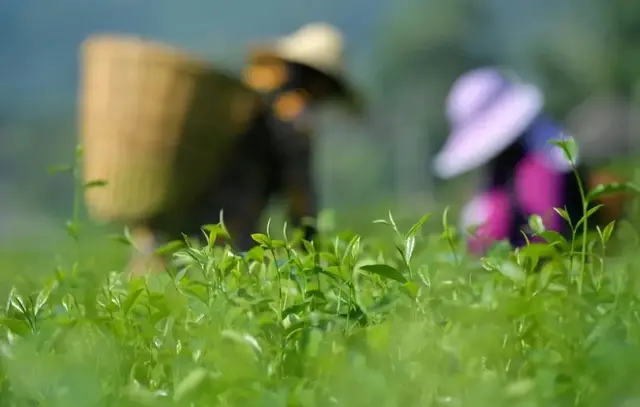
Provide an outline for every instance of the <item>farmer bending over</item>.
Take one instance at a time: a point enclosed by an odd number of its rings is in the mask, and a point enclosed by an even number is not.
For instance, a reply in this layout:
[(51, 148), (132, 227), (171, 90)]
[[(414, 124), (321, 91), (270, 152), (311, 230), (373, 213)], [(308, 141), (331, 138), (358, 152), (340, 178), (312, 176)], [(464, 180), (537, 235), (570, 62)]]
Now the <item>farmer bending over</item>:
[(317, 214), (317, 194), (312, 165), (312, 144), (310, 116), (314, 108), (325, 102), (336, 100), (348, 102), (353, 109), (358, 107), (353, 94), (343, 79), (342, 65), (343, 39), (339, 31), (327, 24), (315, 23), (301, 28), (297, 32), (266, 45), (252, 48), (249, 63), (243, 73), (243, 82), (263, 95), (264, 103), (258, 107), (248, 130), (238, 138), (229, 164), (188, 215), (179, 222), (163, 222), (171, 216), (162, 216), (148, 223), (148, 227), (138, 230), (137, 242), (148, 255), (163, 242), (182, 238), (180, 233), (201, 237), (201, 226), (219, 222), (219, 212), (223, 210), (223, 220), (230, 233), (233, 247), (241, 251), (247, 251), (255, 244), (250, 235), (260, 230), (259, 221), (272, 198), (280, 195), (286, 198), (289, 216), (294, 226), (303, 227), (305, 239), (310, 240), (315, 236), (315, 227), (310, 223), (303, 223), (304, 217), (315, 218)]
[[(516, 247), (524, 245), (530, 216), (536, 214), (542, 217), (545, 227), (570, 236), (569, 225), (552, 208), (566, 208), (574, 225), (583, 216), (580, 194), (571, 164), (560, 147), (549, 142), (562, 139), (564, 131), (543, 113), (543, 96), (537, 88), (531, 85), (514, 81), (492, 68), (482, 68), (466, 73), (454, 83), (447, 100), (446, 111), (452, 130), (442, 150), (435, 158), (435, 173), (442, 178), (450, 178), (482, 166), (486, 167), (486, 186), (467, 204), (462, 213), (462, 226), (466, 229), (477, 226), (476, 232), (469, 239), (469, 249), (477, 253), (484, 253), (495, 241), (506, 240)], [(622, 205), (619, 201), (609, 201), (607, 205)], [(585, 170), (579, 166), (579, 174), (586, 174)], [(590, 177), (580, 176), (589, 183)], [(605, 220), (601, 218), (595, 221), (600, 224)]]

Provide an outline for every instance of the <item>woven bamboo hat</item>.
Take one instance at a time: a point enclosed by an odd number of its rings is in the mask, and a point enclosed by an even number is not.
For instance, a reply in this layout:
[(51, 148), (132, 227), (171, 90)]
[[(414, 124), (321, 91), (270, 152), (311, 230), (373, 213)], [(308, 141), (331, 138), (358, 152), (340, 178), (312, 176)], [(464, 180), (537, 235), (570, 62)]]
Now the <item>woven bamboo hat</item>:
[(233, 77), (201, 60), (168, 45), (131, 36), (106, 34), (90, 36), (81, 46), (81, 75), (79, 95), (79, 131), (84, 150), (83, 176), (86, 181), (103, 180), (107, 182), (106, 186), (87, 189), (85, 197), (89, 211), (97, 219), (107, 221), (141, 222), (161, 212), (187, 204), (203, 190), (223, 164), (235, 137), (251, 119), (252, 109), (259, 102), (258, 95)]

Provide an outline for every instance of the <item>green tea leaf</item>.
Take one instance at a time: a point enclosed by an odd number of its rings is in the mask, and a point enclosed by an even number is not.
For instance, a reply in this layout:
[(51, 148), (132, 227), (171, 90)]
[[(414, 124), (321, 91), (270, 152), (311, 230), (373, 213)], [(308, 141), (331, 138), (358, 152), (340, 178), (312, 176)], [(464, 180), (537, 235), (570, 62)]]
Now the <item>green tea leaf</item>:
[(526, 273), (516, 264), (510, 261), (504, 261), (498, 268), (499, 272), (510, 279), (514, 282), (518, 284), (523, 284), (526, 280)]
[(553, 210), (557, 213), (566, 221), (567, 221), (570, 226), (572, 226), (571, 219), (568, 213), (565, 209), (561, 208), (553, 208)]
[(208, 376), (208, 372), (205, 368), (198, 367), (190, 372), (176, 387), (174, 393), (174, 401), (179, 401), (183, 399), (191, 393), (195, 391), (198, 387), (204, 383)]
[(318, 267), (317, 267), (313, 270), (317, 273), (322, 274), (340, 283), (345, 281), (341, 274), (339, 272), (339, 267), (337, 266), (332, 266), (325, 269)]
[(520, 249), (520, 254), (528, 257), (536, 261), (542, 258), (551, 258), (557, 255), (557, 251), (552, 245), (545, 243), (531, 243), (524, 247)]
[(414, 299), (418, 297), (420, 290), (420, 288), (418, 284), (414, 282), (406, 282), (402, 287), (403, 291), (411, 298)]
[(46, 287), (39, 292), (34, 305), (34, 315), (39, 316), (41, 309), (45, 306), (49, 299), (52, 292), (56, 287), (51, 285)]
[(250, 348), (257, 354), (262, 354), (262, 348), (259, 343), (255, 337), (247, 333), (242, 333), (232, 330), (224, 330), (221, 336), (234, 342)]
[(110, 240), (112, 240), (121, 243), (125, 245), (130, 246), (132, 245), (131, 241), (127, 239), (127, 237), (122, 234), (112, 234), (108, 236)]
[(66, 228), (67, 234), (75, 240), (78, 240), (79, 234), (79, 227), (78, 223), (69, 221), (66, 224)]
[(396, 222), (395, 221), (392, 215), (391, 211), (388, 211), (388, 218), (389, 222), (393, 229), (396, 233), (399, 233)]
[(30, 328), (24, 320), (17, 319), (13, 318), (0, 318), (0, 324), (8, 329), (15, 334), (19, 336), (24, 337), (30, 334), (31, 332)]
[(258, 233), (256, 233), (251, 235), (252, 239), (260, 245), (265, 248), (271, 248), (271, 245), (272, 241), (267, 235)]
[(411, 236), (415, 236), (416, 234), (427, 220), (431, 217), (431, 214), (425, 214), (420, 220), (413, 225), (407, 233), (407, 237)]
[(311, 242), (303, 239), (302, 242), (303, 247), (305, 252), (308, 254), (313, 255), (317, 253), (315, 246), (315, 244), (312, 240)]
[(70, 165), (56, 165), (58, 166), (53, 166), (48, 169), (48, 172), (53, 175), (54, 174), (69, 172), (69, 173), (73, 171), (73, 167)]
[(260, 246), (255, 246), (247, 252), (247, 256), (246, 257), (247, 259), (251, 259), (257, 262), (263, 262), (265, 257), (265, 253), (264, 249)]
[(414, 235), (409, 235), (405, 240), (404, 253), (406, 261), (408, 262), (411, 260), (415, 247), (416, 240)]
[(271, 241), (271, 245), (269, 245), (273, 248), (279, 249), (280, 248), (284, 248), (287, 246), (284, 240), (274, 239), (272, 240)]
[(450, 207), (446, 206), (443, 212), (442, 219), (442, 225), (444, 233), (446, 234), (447, 230), (451, 229), (450, 228), (448, 222), (448, 216), (449, 208)]
[(546, 230), (546, 228), (543, 222), (542, 217), (536, 214), (530, 216), (528, 222), (529, 226), (534, 233), (539, 234), (540, 234)]
[(570, 136), (565, 136), (559, 140), (551, 140), (550, 143), (561, 148), (563, 152), (564, 157), (572, 163), (575, 164), (578, 156), (578, 146), (574, 138)]
[(356, 235), (350, 242), (348, 246), (347, 247), (347, 252), (346, 250), (345, 257), (346, 257), (347, 253), (350, 257), (349, 258), (352, 263), (356, 261), (357, 261), (358, 258), (360, 254), (360, 244), (361, 240), (360, 236)]
[(93, 188), (96, 187), (100, 187), (108, 185), (108, 182), (105, 180), (93, 180), (84, 184), (85, 189)]
[(612, 221), (605, 227), (602, 233), (602, 238), (605, 243), (609, 241), (613, 233), (616, 221)]
[(640, 192), (640, 187), (632, 183), (628, 182), (624, 183), (620, 183), (614, 182), (615, 183), (604, 184), (600, 184), (593, 188), (587, 195), (587, 200), (591, 202), (609, 194), (627, 191), (637, 192), (636, 193)]
[(588, 210), (585, 216), (582, 217), (578, 222), (575, 227), (575, 229), (577, 229), (583, 224), (585, 220), (591, 218), (594, 213), (603, 206), (603, 204), (599, 204), (594, 207)]
[(394, 280), (401, 283), (406, 283), (407, 279), (396, 269), (388, 265), (384, 264), (375, 264), (373, 265), (366, 265), (361, 267), (362, 270), (378, 275), (385, 278)]
[(122, 310), (125, 315), (128, 315), (129, 311), (132, 309), (135, 304), (137, 300), (144, 290), (143, 288), (139, 288), (129, 293), (129, 294), (125, 300), (122, 304)]
[(176, 240), (168, 243), (154, 250), (155, 254), (160, 255), (166, 255), (171, 254), (185, 246), (185, 243), (182, 241)]

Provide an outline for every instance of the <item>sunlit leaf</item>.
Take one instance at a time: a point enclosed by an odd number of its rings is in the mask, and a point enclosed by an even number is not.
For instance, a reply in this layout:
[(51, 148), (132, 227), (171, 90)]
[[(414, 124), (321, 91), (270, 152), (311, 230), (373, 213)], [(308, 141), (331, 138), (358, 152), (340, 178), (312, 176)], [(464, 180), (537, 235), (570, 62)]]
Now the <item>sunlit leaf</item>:
[(526, 273), (516, 264), (510, 261), (505, 261), (500, 264), (498, 268), (499, 272), (510, 279), (517, 284), (521, 284), (525, 282), (526, 278)]
[(271, 246), (272, 241), (267, 235), (258, 233), (256, 233), (251, 235), (252, 239), (259, 244), (265, 248), (270, 248)]
[(404, 252), (407, 263), (411, 260), (415, 247), (416, 240), (414, 235), (409, 235), (405, 240)]
[(406, 282), (402, 287), (404, 292), (408, 295), (413, 299), (417, 298), (419, 294), (420, 290), (420, 288), (418, 284), (414, 282)]
[(411, 236), (415, 236), (416, 234), (427, 220), (430, 218), (431, 214), (426, 214), (417, 222), (413, 225), (407, 233), (407, 237)]

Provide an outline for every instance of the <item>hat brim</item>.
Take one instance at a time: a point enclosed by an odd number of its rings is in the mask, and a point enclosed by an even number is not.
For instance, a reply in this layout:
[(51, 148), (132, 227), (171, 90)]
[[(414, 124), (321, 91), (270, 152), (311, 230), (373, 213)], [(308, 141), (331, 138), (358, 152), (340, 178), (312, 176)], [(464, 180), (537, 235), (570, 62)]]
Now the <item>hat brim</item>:
[(343, 103), (352, 114), (358, 115), (362, 115), (364, 111), (364, 103), (361, 96), (361, 92), (357, 91), (352, 84), (347, 81), (342, 74), (327, 70), (317, 66), (312, 66), (300, 61), (286, 57), (279, 50), (277, 39), (270, 41), (250, 45), (248, 49), (248, 58), (250, 63), (255, 64), (282, 61), (303, 65), (316, 71), (326, 76), (334, 83), (336, 90), (336, 100)]
[(434, 172), (441, 178), (445, 179), (457, 176), (483, 165), (498, 155), (519, 137), (519, 136), (541, 112), (544, 104), (544, 98), (542, 94), (536, 87), (525, 84), (520, 84), (514, 86), (484, 114), (471, 122), (452, 130), (443, 149), (436, 155), (434, 163)]

